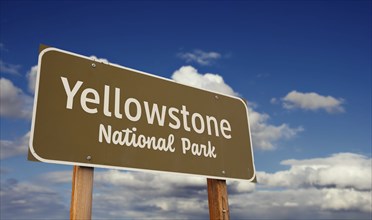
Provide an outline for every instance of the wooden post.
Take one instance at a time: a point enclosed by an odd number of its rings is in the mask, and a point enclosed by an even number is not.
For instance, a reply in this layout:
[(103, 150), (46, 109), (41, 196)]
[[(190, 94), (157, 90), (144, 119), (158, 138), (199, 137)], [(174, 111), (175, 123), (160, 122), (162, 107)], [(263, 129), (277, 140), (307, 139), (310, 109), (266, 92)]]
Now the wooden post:
[(86, 220), (91, 219), (92, 205), (93, 180), (94, 167), (90, 167), (74, 166), (73, 170), (72, 187), (71, 205), (70, 212), (70, 220)]
[(226, 180), (210, 179), (208, 177), (207, 181), (208, 189), (208, 197), (209, 209), (210, 219), (213, 220), (229, 220), (230, 218), (229, 208), (228, 203), (228, 196), (227, 191)]

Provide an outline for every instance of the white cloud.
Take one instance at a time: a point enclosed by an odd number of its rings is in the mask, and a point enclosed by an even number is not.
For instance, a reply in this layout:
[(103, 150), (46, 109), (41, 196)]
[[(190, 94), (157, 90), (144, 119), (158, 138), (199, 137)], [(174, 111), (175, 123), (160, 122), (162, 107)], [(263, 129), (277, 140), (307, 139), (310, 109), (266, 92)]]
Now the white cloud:
[(28, 85), (29, 93), (30, 91), (33, 95), (35, 91), (35, 90), (37, 74), (38, 69), (38, 65), (36, 65), (32, 67), (31, 68), (27, 73)]
[(41, 175), (40, 179), (45, 182), (51, 183), (54, 184), (70, 184), (72, 179), (72, 169), (73, 171), (72, 167), (70, 171), (59, 171), (49, 172), (45, 174)]
[[(292, 166), (287, 170), (269, 174), (258, 172), (258, 178), (259, 184), (256, 185), (245, 181), (228, 181), (230, 211), (232, 218), (240, 219), (245, 218), (270, 218), (297, 219), (299, 214), (305, 218), (320, 219), (329, 218), (338, 219), (343, 217), (354, 218), (365, 218), (371, 211), (371, 159), (361, 155), (349, 153), (338, 153), (325, 158), (316, 158), (301, 160), (286, 160), (281, 163)], [(95, 201), (99, 200), (100, 212), (104, 218), (104, 212), (109, 213), (112, 218), (122, 215), (138, 218), (155, 218), (161, 216), (165, 218), (204, 218), (209, 214), (202, 207), (207, 208), (206, 180), (202, 178), (197, 178), (178, 175), (115, 171), (105, 171), (96, 175), (96, 185), (100, 188), (95, 196)], [(343, 173), (333, 172), (342, 168)], [(339, 178), (327, 179), (332, 175)], [(308, 169), (316, 169), (309, 173)], [(318, 174), (314, 180), (314, 172)], [(114, 186), (117, 190), (111, 191)], [(359, 174), (357, 170), (362, 170)]]
[(231, 194), (249, 193), (254, 192), (256, 188), (256, 185), (257, 184), (246, 181), (227, 181), (228, 188), (228, 192)]
[(371, 191), (367, 192), (359, 191), (352, 189), (326, 189), (328, 190), (323, 190), (324, 192), (322, 199), (321, 209), (340, 211), (338, 210), (359, 210), (365, 212), (372, 212), (371, 203)]
[(23, 91), (14, 85), (10, 80), (1, 77), (0, 82), (0, 117), (10, 117), (17, 118), (30, 119), (32, 114), (33, 98), (23, 93)]
[(67, 204), (62, 202), (63, 193), (57, 191), (44, 185), (44, 186), (29, 182), (19, 182), (14, 179), (9, 179), (4, 182), (2, 178), (0, 193), (1, 202), (0, 209), (0, 219), (18, 219), (16, 220), (25, 219), (67, 219), (69, 215)]
[(110, 62), (106, 59), (104, 58), (99, 58), (93, 55), (89, 57), (92, 59), (100, 62), (106, 63), (106, 64)]
[(358, 190), (371, 190), (372, 179), (371, 175), (372, 169), (372, 159), (361, 155), (350, 153), (338, 153), (326, 158), (319, 158), (303, 160), (284, 160), (281, 164), (290, 166), (290, 170), (280, 171), (273, 174), (269, 174), (261, 171), (258, 176), (260, 182), (267, 186), (274, 187), (280, 187), (299, 188), (310, 187), (327, 188), (331, 187), (344, 188), (352, 188)]
[[(21, 67), (21, 65), (16, 65), (7, 63), (2, 60), (0, 60), (0, 72), (9, 74), (14, 75), (20, 75), (19, 71)], [(2, 46), (1, 48), (3, 48)]]
[[(314, 214), (320, 211), (319, 205), (311, 205), (307, 204), (307, 201), (317, 201), (321, 196), (316, 189), (310, 190), (271, 190), (258, 190), (253, 193), (245, 194), (238, 194), (229, 197), (230, 211), (232, 219), (238, 218), (243, 219), (298, 219), (298, 215), (300, 212), (303, 219), (316, 219), (320, 218)], [(311, 215), (311, 218), (307, 217), (312, 211), (315, 213)]]
[[(117, 170), (110, 170), (105, 172), (100, 172), (95, 175), (95, 180), (97, 184), (104, 183), (108, 183), (119, 186), (123, 187), (138, 188), (150, 187), (159, 190), (160, 188), (163, 192), (168, 191), (172, 191), (174, 187), (198, 187), (202, 187), (206, 184), (206, 180), (204, 178), (198, 177), (180, 175), (168, 174), (160, 174), (141, 172), (125, 172)], [(152, 182), (150, 186), (148, 186), (148, 182)]]
[(369, 219), (371, 211), (371, 192), (360, 191), (356, 191), (352, 189), (318, 189), (314, 188), (298, 189), (273, 189), (259, 189), (252, 193), (245, 193), (229, 196), (230, 211), (232, 219)]
[(201, 65), (210, 65), (216, 60), (221, 58), (221, 54), (216, 52), (207, 52), (200, 50), (194, 50), (193, 52), (189, 52), (181, 53), (178, 54), (179, 57), (184, 60), (188, 63), (193, 62), (195, 62)]
[[(152, 219), (161, 217), (163, 219), (185, 219), (208, 218), (208, 209), (207, 182), (205, 178), (173, 174), (166, 174), (143, 172), (131, 172), (115, 170), (95, 170), (94, 177), (93, 218), (120, 218), (124, 216), (137, 219)], [(58, 184), (71, 184), (71, 175), (72, 171), (60, 171), (43, 174), (39, 180), (53, 185)], [(241, 181), (228, 181), (228, 189), (231, 195), (253, 192), (256, 186), (252, 183)]]
[[(292, 138), (304, 129), (300, 127), (296, 128), (292, 128), (288, 125), (284, 124), (277, 126), (269, 124), (268, 125), (269, 115), (257, 112), (253, 108), (249, 108), (249, 117), (251, 129), (253, 145), (256, 149), (267, 150), (271, 150), (275, 149), (274, 143), (279, 140), (284, 138), (285, 139)], [(232, 89), (229, 85), (224, 82), (223, 78), (219, 75), (210, 73), (202, 74), (197, 71), (194, 67), (190, 66), (183, 66), (178, 70), (173, 73), (172, 79), (179, 83), (185, 84), (191, 86), (206, 89), (217, 92), (233, 96), (238, 96), (239, 94)]]
[(270, 116), (264, 113), (255, 112), (253, 108), (249, 108), (249, 119), (250, 123), (253, 146), (257, 149), (266, 150), (273, 150), (276, 148), (274, 143), (282, 139), (288, 139), (292, 138), (298, 134), (299, 132), (303, 131), (303, 127), (292, 128), (286, 124), (282, 124), (278, 126), (272, 125), (268, 123)]
[[(359, 183), (365, 181), (358, 175), (344, 175), (345, 184), (335, 179), (330, 182), (325, 175), (318, 175), (317, 185), (308, 180), (312, 178), (314, 172), (308, 172), (307, 169), (315, 169), (315, 173), (321, 173), (326, 166), (329, 171), (328, 175), (338, 175), (342, 177), (340, 173), (330, 174), (333, 170), (342, 166), (341, 161), (349, 165), (342, 168), (345, 173), (354, 173), (356, 169), (365, 170), (363, 174), (368, 178), (367, 172), (371, 170), (371, 158), (361, 155), (349, 153), (338, 153), (325, 158), (315, 158), (299, 160), (286, 160), (281, 163), (292, 166), (287, 170), (269, 174), (262, 172), (258, 172), (258, 184), (241, 181), (227, 181), (228, 186), (230, 214), (232, 219), (296, 219), (300, 217), (304, 219), (368, 219), (371, 212), (371, 183)], [(207, 182), (205, 178), (180, 175), (143, 172), (133, 172), (96, 169), (94, 176), (93, 209), (93, 218), (101, 219), (119, 219), (124, 217), (135, 219), (208, 219), (208, 205)], [(9, 199), (3, 209), (7, 214), (16, 207), (24, 214), (29, 206), (18, 206), (23, 203), (29, 204), (31, 196), (35, 196), (35, 192), (41, 193), (40, 199), (45, 209), (50, 208), (45, 218), (53, 217), (52, 211), (57, 202), (51, 202), (50, 206), (44, 203), (44, 192), (41, 187), (32, 188), (39, 185), (35, 182), (27, 189), (25, 183), (10, 190), (2, 188), (2, 197)], [(42, 174), (41, 178), (35, 178), (35, 181), (39, 181), (45, 185), (60, 185), (64, 183), (63, 188), (71, 189), (71, 176), (72, 170)], [(54, 199), (62, 193), (53, 190), (45, 189)], [(68, 215), (68, 211), (61, 206), (65, 213), (56, 213), (56, 216)], [(283, 179), (289, 179), (288, 183), (283, 184)], [(26, 217), (34, 217), (31, 213)], [(297, 170), (293, 167), (302, 167)], [(68, 190), (67, 197), (71, 194)]]
[(281, 164), (291, 166), (288, 170), (280, 171), (273, 173), (257, 172), (258, 183), (254, 192), (243, 194), (235, 194), (229, 197), (231, 212), (238, 216), (248, 216), (246, 211), (248, 207), (250, 211), (249, 218), (297, 219), (299, 215), (305, 219), (343, 219), (361, 219), (368, 218), (372, 210), (371, 185), (371, 158), (362, 155), (350, 153), (338, 153), (325, 158), (317, 158), (298, 160), (284, 160)]
[(208, 213), (206, 186), (207, 183), (205, 178), (196, 177), (171, 174), (165, 174), (142, 172), (129, 172), (114, 170), (107, 170), (109, 171), (96, 172), (94, 178), (95, 189), (93, 209), (95, 218), (119, 218), (125, 215), (127, 218), (144, 219), (152, 219), (161, 217), (163, 219), (194, 219), (198, 217), (207, 217)]
[(306, 110), (316, 111), (317, 110), (322, 109), (330, 113), (344, 112), (344, 107), (343, 109), (342, 105), (344, 102), (344, 100), (340, 98), (338, 99), (331, 96), (323, 96), (313, 92), (309, 93), (306, 93), (298, 92), (294, 90), (294, 91), (289, 92), (286, 96), (282, 98), (283, 106), (284, 108), (289, 109), (293, 109), (298, 108)]
[(20, 138), (13, 141), (5, 140), (0, 140), (0, 159), (3, 159), (15, 156), (22, 155), (26, 155), (28, 151), (28, 144), (30, 135), (30, 131)]
[(177, 82), (183, 84), (199, 88), (207, 89), (213, 91), (225, 94), (234, 96), (238, 96), (238, 93), (234, 92), (232, 88), (224, 82), (223, 78), (220, 75), (216, 74), (209, 73), (203, 74), (199, 73), (198, 70), (191, 66), (182, 66), (182, 67), (174, 72), (171, 78)]
[(270, 101), (271, 104), (278, 104), (279, 103), (278, 99), (274, 98), (273, 97)]

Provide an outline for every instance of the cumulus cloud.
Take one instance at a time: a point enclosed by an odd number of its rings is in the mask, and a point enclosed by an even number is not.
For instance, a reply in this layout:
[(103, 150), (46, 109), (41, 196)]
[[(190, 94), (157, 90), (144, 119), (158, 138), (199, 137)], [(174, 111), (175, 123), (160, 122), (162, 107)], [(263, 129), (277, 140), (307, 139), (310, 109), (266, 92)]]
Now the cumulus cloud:
[[(230, 213), (232, 219), (299, 219), (299, 215), (303, 219), (369, 219), (371, 211), (371, 184), (370, 180), (371, 158), (362, 155), (349, 153), (339, 153), (323, 158), (314, 158), (298, 160), (291, 159), (282, 161), (282, 164), (291, 166), (286, 170), (272, 173), (258, 172), (258, 184), (241, 181), (227, 181), (228, 186)], [(101, 219), (119, 219), (123, 218), (142, 219), (208, 219), (208, 205), (207, 182), (205, 178), (172, 174), (95, 169), (94, 178), (93, 207), (93, 218)], [(37, 215), (31, 214), (25, 215), (31, 201), (36, 192), (41, 192), (38, 198), (50, 211), (45, 213), (45, 218), (55, 218), (69, 214), (63, 204), (69, 203), (69, 198), (64, 199), (60, 197), (61, 193), (41, 186), (36, 182), (32, 184), (22, 183), (2, 186), (2, 198), (8, 199), (1, 211), (9, 214), (16, 207), (23, 216), (32, 217)], [(64, 194), (70, 195), (71, 179), (72, 170), (45, 173), (35, 179), (45, 185), (61, 185), (70, 190)], [(48, 192), (54, 201), (50, 205), (45, 203), (44, 192)], [(362, 170), (364, 174), (344, 175), (344, 173), (355, 173), (357, 168)], [(343, 174), (338, 173), (332, 174), (333, 170), (343, 169)], [(329, 175), (339, 175), (339, 178), (327, 179)], [(60, 205), (59, 210), (55, 210), (56, 203)], [(360, 175), (366, 175), (365, 179), (361, 179)], [(28, 204), (24, 206), (17, 206), (21, 203)], [(314, 178), (314, 172), (320, 175)], [(348, 165), (343, 167), (342, 161)], [(308, 172), (309, 168), (316, 171)], [(322, 172), (326, 172), (323, 176)]]
[(229, 197), (230, 211), (232, 219), (369, 219), (371, 211), (371, 203), (370, 192), (357, 191), (350, 189), (318, 189), (314, 188), (298, 189), (284, 189), (280, 190), (273, 188), (271, 189), (263, 189), (257, 190), (253, 193), (237, 194)]
[[(98, 218), (116, 218), (119, 216), (127, 216), (128, 218), (151, 219), (160, 217), (163, 219), (200, 219), (208, 218), (208, 206), (207, 183), (206, 178), (172, 174), (165, 174), (141, 172), (129, 172), (114, 170), (109, 170), (95, 173), (95, 185), (100, 189), (94, 196), (96, 212), (95, 215)], [(228, 181), (228, 189), (231, 195), (245, 193), (253, 192), (255, 188), (253, 183), (237, 181)], [(113, 186), (117, 189), (113, 191)]]
[[(171, 187), (175, 193), (160, 193), (163, 192), (162, 188), (158, 188), (159, 191), (149, 188), (136, 189), (130, 188), (120, 188), (116, 187), (116, 191), (112, 191), (113, 187), (108, 185), (106, 188), (100, 188), (99, 192), (94, 194), (93, 199), (95, 201), (93, 205), (93, 217), (99, 219), (116, 219), (125, 217), (129, 219), (208, 219), (208, 205), (206, 191), (207, 190), (201, 191), (189, 189), (185, 191), (184, 188)], [(151, 182), (148, 182), (147, 186), (151, 186)]]
[[(314, 111), (322, 109), (329, 113), (337, 113), (345, 111), (342, 105), (344, 102), (344, 100), (340, 98), (335, 98), (331, 96), (323, 96), (316, 93), (315, 92), (307, 93), (298, 92), (294, 90), (294, 91), (289, 92), (286, 96), (281, 99), (284, 108), (289, 109), (294, 109), (299, 108), (301, 109)], [(274, 100), (276, 99), (272, 99), (272, 101)]]
[(229, 194), (231, 195), (245, 193), (249, 193), (254, 192), (256, 188), (256, 184), (251, 182), (243, 181), (227, 181), (228, 189)]
[[(2, 60), (0, 60), (0, 72), (9, 74), (14, 75), (20, 75), (19, 70), (20, 72), (21, 65), (18, 65), (7, 63)], [(2, 46), (1, 48), (3, 48)]]
[[(282, 161), (281, 165), (290, 165), (289, 169), (273, 173), (257, 172), (258, 183), (256, 190), (251, 193), (234, 195), (229, 198), (231, 213), (237, 216), (251, 216), (248, 218), (298, 219), (298, 215), (305, 219), (321, 219), (325, 218), (340, 219), (364, 219), (369, 217), (372, 210), (371, 191), (371, 158), (363, 155), (348, 153), (339, 153), (323, 158), (317, 158), (298, 160), (291, 159)], [(248, 206), (251, 213), (245, 212)]]
[(35, 91), (35, 90), (37, 74), (38, 69), (38, 65), (36, 65), (32, 67), (31, 68), (27, 73), (28, 85), (29, 93), (30, 91), (33, 95)]
[(293, 128), (286, 124), (285, 123), (277, 126), (269, 124), (268, 121), (270, 117), (268, 114), (256, 112), (253, 108), (249, 108), (249, 117), (250, 125), (251, 129), (252, 141), (253, 146), (257, 149), (266, 150), (272, 150), (276, 149), (275, 144), (278, 141), (282, 139), (289, 139), (294, 137), (300, 132), (304, 130), (302, 127)]
[(25, 94), (22, 90), (17, 87), (9, 80), (5, 78), (1, 78), (0, 81), (0, 116), (3, 117), (21, 118), (26, 119), (30, 119), (32, 114), (32, 110), (33, 98)]
[(16, 220), (25, 219), (68, 219), (69, 213), (69, 209), (67, 204), (62, 202), (63, 198), (62, 193), (48, 187), (39, 185), (29, 182), (20, 182), (14, 179), (8, 179), (1, 182), (0, 189), (1, 200), (0, 213), (0, 219), (18, 219)]
[[(208, 206), (207, 183), (206, 178), (173, 174), (166, 174), (146, 172), (139, 172), (112, 170), (96, 170), (94, 175), (93, 216), (95, 218), (120, 218), (124, 216), (129, 218), (142, 219), (152, 219), (161, 217), (163, 219), (185, 219), (208, 218)], [(71, 184), (71, 171), (59, 171), (43, 174), (40, 179), (44, 182), (54, 184)], [(228, 190), (231, 195), (254, 192), (255, 188), (255, 184), (242, 181), (228, 181)]]
[(28, 145), (30, 136), (30, 132), (29, 132), (25, 134), (25, 135), (18, 139), (12, 141), (8, 140), (0, 140), (0, 159), (4, 159), (20, 155), (26, 155), (28, 151)]
[[(94, 186), (95, 188), (93, 196), (93, 218), (102, 219), (119, 218), (148, 219), (162, 218), (163, 219), (193, 219), (203, 217), (208, 219), (207, 187), (207, 183), (205, 178), (172, 174), (168, 174), (112, 170), (103, 170), (97, 169), (94, 174)], [(51, 183), (52, 185), (59, 184), (71, 184), (71, 177), (72, 171), (59, 171), (43, 174), (40, 179), (44, 182)]]
[(97, 56), (93, 55), (89, 57), (92, 59), (100, 62), (106, 63), (106, 64), (110, 62), (106, 59), (104, 58), (98, 58)]
[(192, 52), (179, 53), (178, 56), (179, 57), (184, 60), (188, 63), (195, 62), (201, 65), (210, 65), (215, 61), (221, 58), (221, 54), (216, 52), (207, 52), (200, 50), (195, 50)]
[(199, 73), (198, 70), (191, 66), (182, 66), (182, 67), (174, 72), (171, 78), (177, 82), (183, 84), (185, 84), (191, 86), (205, 89), (225, 94), (234, 96), (238, 96), (238, 93), (234, 92), (232, 88), (224, 82), (223, 78), (220, 75), (216, 74), (209, 73), (203, 74)]
[(72, 177), (72, 171), (73, 169), (69, 170), (71, 171), (59, 171), (49, 172), (45, 174), (42, 174), (40, 178), (43, 182), (46, 182), (54, 184), (67, 184), (71, 183)]
[(371, 175), (372, 169), (372, 159), (362, 155), (350, 153), (338, 153), (325, 158), (319, 158), (303, 160), (294, 160), (294, 159), (282, 161), (281, 164), (290, 166), (289, 170), (279, 171), (273, 174), (261, 172), (258, 175), (260, 182), (267, 186), (274, 187), (305, 188), (303, 187), (332, 188), (350, 188), (358, 190), (371, 190), (372, 179)]
[(135, 172), (124, 172), (117, 170), (108, 170), (110, 171), (98, 173), (95, 177), (96, 183), (109, 183), (113, 185), (119, 185), (125, 187), (136, 187), (140, 188), (149, 185), (146, 183), (151, 182), (151, 187), (158, 189), (159, 188), (163, 188), (163, 190), (170, 190), (174, 187), (187, 187), (191, 186), (196, 188), (199, 187), (203, 187), (206, 183), (204, 178), (191, 176), (177, 175), (167, 174), (161, 175), (153, 173)]
[[(267, 150), (271, 150), (275, 149), (274, 143), (279, 140), (284, 139), (288, 139), (293, 137), (300, 132), (303, 131), (303, 127), (293, 128), (286, 124), (282, 124), (278, 126), (272, 125), (268, 123), (269, 115), (255, 111), (253, 108), (249, 108), (249, 117), (251, 129), (253, 145), (256, 149)], [(198, 70), (191, 66), (184, 66), (177, 70), (172, 74), (172, 79), (179, 83), (184, 84), (195, 87), (206, 89), (217, 92), (233, 96), (239, 96), (239, 94), (232, 89), (229, 85), (224, 82), (223, 78), (219, 75), (210, 73), (202, 74), (197, 71)]]
[(371, 191), (367, 192), (359, 191), (352, 189), (329, 189), (327, 190), (323, 190), (324, 194), (322, 196), (322, 202), (321, 207), (322, 209), (339, 211), (342, 210), (359, 210), (365, 212), (372, 212), (371, 203)]

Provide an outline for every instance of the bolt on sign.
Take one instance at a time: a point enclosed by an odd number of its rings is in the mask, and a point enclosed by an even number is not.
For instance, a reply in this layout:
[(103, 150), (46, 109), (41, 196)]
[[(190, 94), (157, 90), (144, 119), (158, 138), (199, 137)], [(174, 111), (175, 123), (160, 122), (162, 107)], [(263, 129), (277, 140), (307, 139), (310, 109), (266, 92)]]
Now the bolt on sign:
[(254, 180), (255, 171), (246, 103), (242, 99), (184, 85), (150, 74), (54, 48), (43, 48), (39, 55), (38, 69), (30, 144), (30, 153), (40, 162), (121, 169), (159, 171), (198, 175), (210, 178)]

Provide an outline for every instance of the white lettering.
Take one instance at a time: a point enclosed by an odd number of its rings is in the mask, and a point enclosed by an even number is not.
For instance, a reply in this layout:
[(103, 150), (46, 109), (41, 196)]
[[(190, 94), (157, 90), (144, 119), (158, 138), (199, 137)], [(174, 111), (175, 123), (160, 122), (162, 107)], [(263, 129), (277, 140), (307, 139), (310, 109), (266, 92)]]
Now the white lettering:
[[(203, 134), (217, 137), (221, 136), (226, 139), (232, 139), (232, 128), (230, 122), (226, 119), (221, 120), (212, 115), (204, 115), (198, 112), (189, 112), (186, 105), (174, 106), (169, 106), (139, 100), (133, 97), (121, 100), (121, 88), (115, 88), (114, 92), (109, 85), (104, 85), (101, 90), (87, 87), (83, 88), (83, 81), (77, 81), (73, 84), (65, 77), (60, 77), (66, 94), (66, 109), (73, 109), (74, 102), (76, 102), (75, 97), (80, 98), (80, 104), (82, 109), (87, 113), (92, 114), (97, 114), (99, 110), (101, 114), (107, 117), (114, 117), (118, 119), (124, 119), (133, 122), (137, 122), (141, 120), (143, 111), (146, 117), (143, 122), (149, 125), (157, 125), (162, 127), (166, 124), (170, 128), (176, 130), (181, 129), (188, 132), (193, 132), (197, 134)], [(124, 142), (133, 142), (134, 147), (140, 147), (148, 146), (147, 142), (143, 141), (137, 142), (138, 138), (133, 130), (128, 131), (126, 130), (120, 135), (116, 132), (114, 137), (108, 137), (109, 132), (100, 128), (101, 139), (104, 137), (111, 141), (115, 140), (115, 143)], [(185, 149), (188, 148), (196, 155), (204, 154), (204, 149), (208, 149), (207, 144), (196, 147), (190, 141), (190, 145), (185, 139), (184, 142)], [(167, 148), (164, 140), (160, 141), (154, 137), (146, 140), (160, 149)], [(144, 138), (141, 135), (141, 140)]]
[(179, 113), (179, 110), (176, 108), (172, 107), (168, 109), (168, 113), (171, 119), (174, 119), (172, 120), (176, 123), (174, 124), (170, 122), (169, 123), (169, 127), (173, 128), (174, 129), (179, 129), (180, 127), (180, 122), (179, 118), (174, 115), (173, 112)]
[(149, 124), (153, 124), (154, 123), (155, 115), (158, 121), (158, 125), (160, 126), (164, 126), (165, 116), (166, 110), (166, 106), (162, 106), (161, 114), (160, 116), (158, 105), (155, 103), (154, 103), (150, 114), (149, 106), (148, 102), (144, 101), (145, 112), (146, 114), (147, 120)]
[(115, 117), (120, 119), (122, 118), (122, 114), (120, 112), (120, 90), (119, 88), (115, 88), (115, 107), (114, 111)]
[(103, 111), (105, 116), (111, 117), (111, 113), (109, 109), (109, 99), (110, 87), (106, 85), (104, 87), (104, 106)]
[[(89, 88), (87, 88), (82, 92), (80, 102), (82, 107), (87, 113), (94, 114), (98, 112), (97, 108), (89, 108), (87, 105), (87, 103), (99, 104), (99, 95), (97, 91), (93, 89)], [(88, 94), (93, 94), (94, 98), (87, 98)]]
[(186, 110), (186, 106), (182, 105), (182, 108), (181, 113), (183, 116), (184, 129), (187, 131), (190, 131), (190, 127), (188, 127), (187, 121), (187, 117), (189, 114), (190, 113)]
[(79, 89), (83, 83), (82, 81), (77, 81), (77, 82), (74, 86), (72, 90), (70, 88), (68, 81), (68, 79), (64, 77), (61, 77), (62, 82), (67, 96), (66, 108), (68, 109), (72, 109), (73, 105), (73, 101), (74, 97)]
[(215, 149), (214, 145), (213, 147), (210, 141), (208, 141), (208, 145), (203, 144), (191, 143), (189, 139), (187, 138), (181, 138), (182, 144), (182, 148), (183, 154), (185, 154), (189, 151), (191, 150), (191, 154), (195, 156), (202, 156), (212, 158), (216, 158), (217, 156), (217, 154), (215, 152), (216, 147)]
[(224, 120), (221, 120), (220, 125), (222, 135), (227, 139), (231, 139), (231, 134), (226, 134), (225, 131), (227, 131), (231, 132), (231, 126), (229, 122), (229, 121), (226, 120), (226, 119), (222, 119)]
[[(138, 130), (136, 128), (119, 130), (112, 131), (111, 127), (109, 124), (106, 129), (104, 125), (100, 123), (99, 130), (99, 142), (101, 143), (105, 142), (109, 144), (112, 142), (113, 144), (118, 145), (130, 147), (134, 147), (134, 148), (138, 147), (142, 149), (146, 148), (150, 150), (150, 149), (160, 151), (171, 152), (175, 152), (175, 147), (173, 146), (174, 140), (174, 135), (172, 134), (169, 135), (168, 138), (158, 138), (151, 136), (137, 135), (135, 132)], [(105, 138), (103, 141), (103, 137)]]
[(219, 137), (219, 133), (218, 124), (216, 118), (212, 116), (208, 116), (208, 115), (206, 116), (207, 122), (207, 127), (208, 135), (212, 135), (211, 121), (213, 121), (215, 133), (215, 136)]
[[(194, 130), (195, 131), (200, 134), (204, 132), (205, 127), (203, 118), (202, 117), (199, 113), (194, 113), (192, 116), (191, 120), (192, 126)], [(200, 128), (197, 128), (196, 123), (196, 118), (199, 118), (200, 124)]]
[[(125, 114), (128, 119), (134, 122), (139, 120), (141, 117), (142, 111), (141, 106), (138, 100), (134, 98), (128, 98), (125, 103), (125, 108), (124, 106), (125, 112)], [(136, 115), (134, 116), (131, 115), (130, 110), (130, 104), (133, 103), (134, 103), (136, 107)]]
[(121, 142), (122, 138), (122, 132), (118, 131), (114, 131), (112, 136), (112, 140), (113, 144), (119, 144)]
[(183, 155), (184, 153), (185, 155), (187, 151), (190, 150), (191, 146), (191, 144), (189, 140), (190, 139), (185, 138), (181, 138), (182, 144)]
[(99, 129), (99, 142), (101, 143), (103, 142), (102, 137), (104, 134), (105, 140), (106, 142), (110, 144), (111, 142), (111, 127), (110, 125), (106, 126), (108, 127), (108, 130), (106, 130), (104, 125), (100, 124)]

